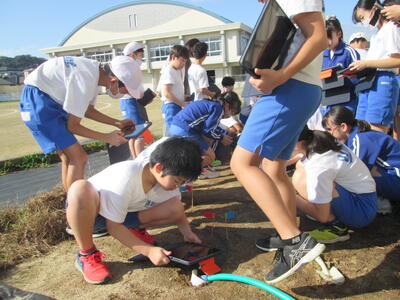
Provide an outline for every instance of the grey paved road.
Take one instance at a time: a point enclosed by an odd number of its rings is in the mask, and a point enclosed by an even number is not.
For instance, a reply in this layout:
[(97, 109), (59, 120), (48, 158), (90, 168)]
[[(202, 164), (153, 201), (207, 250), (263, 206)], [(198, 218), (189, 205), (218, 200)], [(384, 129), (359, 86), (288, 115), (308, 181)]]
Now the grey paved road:
[[(45, 168), (32, 169), (24, 171), (21, 171), (5, 175), (0, 177), (0, 205), (9, 204), (20, 204), (26, 201), (31, 196), (35, 195), (37, 192), (42, 191), (50, 190), (60, 182), (60, 165), (58, 164)], [(87, 167), (86, 174), (90, 176), (102, 170), (109, 165), (109, 158), (106, 151), (102, 151), (89, 155), (89, 161)]]

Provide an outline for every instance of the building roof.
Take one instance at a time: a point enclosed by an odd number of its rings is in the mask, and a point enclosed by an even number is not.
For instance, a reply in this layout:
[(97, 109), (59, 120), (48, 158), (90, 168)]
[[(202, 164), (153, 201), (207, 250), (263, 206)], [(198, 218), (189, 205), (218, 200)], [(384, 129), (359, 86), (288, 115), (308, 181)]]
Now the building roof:
[[(194, 10), (207, 15), (217, 20), (222, 24), (233, 23), (229, 20), (210, 11), (204, 9), (200, 7), (180, 2), (167, 0), (163, 1), (143, 0), (139, 0), (137, 1), (133, 1), (118, 5), (112, 7), (97, 14), (90, 18), (86, 20), (75, 28), (71, 33), (67, 35), (59, 45), (59, 46), (63, 46), (67, 44), (70, 39), (79, 31), (83, 28), (88, 26), (96, 22), (99, 17), (103, 17), (107, 14), (114, 12), (122, 8), (125, 8), (131, 6), (137, 6), (145, 4), (166, 5), (178, 6), (180, 8), (184, 8)], [(148, 23), (152, 21), (156, 24), (160, 25), (160, 16), (150, 15), (148, 17), (149, 20), (144, 20)], [(163, 19), (168, 18), (168, 14), (164, 11), (160, 12)], [(179, 13), (178, 9), (174, 8), (171, 12)], [(121, 26), (118, 22), (114, 22), (116, 27)], [(170, 17), (173, 18), (173, 16)]]

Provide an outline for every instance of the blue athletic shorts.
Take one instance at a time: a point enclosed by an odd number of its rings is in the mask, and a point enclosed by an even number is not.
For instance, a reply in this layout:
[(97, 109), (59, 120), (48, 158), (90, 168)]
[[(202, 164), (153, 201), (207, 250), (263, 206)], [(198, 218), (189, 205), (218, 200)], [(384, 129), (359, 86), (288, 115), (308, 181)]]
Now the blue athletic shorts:
[[(128, 228), (133, 228), (138, 229), (142, 224), (140, 221), (138, 216), (139, 212), (128, 212), (124, 221), (122, 224)], [(94, 231), (102, 231), (107, 229), (106, 226), (106, 220), (103, 216), (99, 215), (97, 215), (95, 220), (94, 227)]]
[(169, 136), (173, 136), (186, 137), (194, 139), (199, 142), (201, 149), (203, 153), (209, 148), (210, 148), (209, 144), (203, 139), (202, 135), (195, 132), (191, 130), (185, 130), (178, 126), (172, 124), (169, 129)]
[(347, 190), (340, 185), (336, 183), (336, 188), (339, 194), (339, 197), (333, 198), (331, 202), (331, 210), (334, 215), (343, 223), (349, 226), (360, 228), (365, 226), (369, 224), (375, 217), (377, 209), (377, 196), (375, 192), (371, 193), (359, 194), (352, 193)]
[(169, 131), (169, 129), (172, 123), (173, 119), (173, 118), (177, 113), (181, 111), (182, 107), (174, 103), (166, 103), (168, 104), (163, 103), (162, 106), (162, 112), (165, 122), (167, 130)]
[(239, 146), (251, 152), (256, 153), (258, 152), (260, 156), (270, 160), (281, 159), (289, 160), (301, 132), (308, 120), (313, 114), (319, 106), (321, 101), (321, 87), (292, 79), (291, 79), (274, 90), (272, 94), (264, 96), (254, 105), (238, 142)]
[(398, 177), (395, 171), (396, 170), (387, 170), (379, 166), (377, 171), (383, 176), (378, 177), (374, 177), (376, 184), (377, 193), (378, 195), (390, 200), (395, 201), (400, 201), (400, 177)]
[(140, 117), (140, 113), (137, 105), (137, 100), (134, 98), (130, 98), (128, 99), (120, 99), (120, 109), (124, 118), (127, 119), (131, 119), (133, 120), (135, 124), (140, 125), (138, 124), (143, 124), (146, 122)]
[(399, 99), (399, 88), (397, 80), (392, 72), (382, 71), (378, 71), (373, 85), (371, 89), (360, 93), (356, 115), (356, 120), (364, 120), (373, 124), (377, 124), (389, 126), (394, 118), (396, 112), (398, 99)]
[(77, 139), (75, 137), (67, 128), (68, 113), (64, 111), (62, 106), (56, 102), (48, 95), (40, 90), (36, 87), (27, 85), (23, 89), (20, 102), (20, 108), (21, 116), (24, 122), (30, 130), (35, 139), (44, 153), (47, 154), (56, 150), (61, 150), (77, 143)]

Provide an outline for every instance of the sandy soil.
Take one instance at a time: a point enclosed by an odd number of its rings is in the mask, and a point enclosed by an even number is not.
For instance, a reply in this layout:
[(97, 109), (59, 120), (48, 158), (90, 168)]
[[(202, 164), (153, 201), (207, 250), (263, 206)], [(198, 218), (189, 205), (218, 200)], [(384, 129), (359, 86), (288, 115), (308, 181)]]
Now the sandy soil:
[[(15, 287), (49, 296), (58, 299), (235, 299), (277, 299), (263, 290), (240, 283), (219, 281), (200, 288), (192, 288), (189, 283), (191, 270), (174, 264), (163, 267), (155, 267), (149, 262), (131, 263), (127, 261), (134, 253), (109, 236), (95, 240), (97, 245), (107, 256), (106, 261), (113, 275), (113, 279), (109, 284), (98, 286), (88, 285), (73, 265), (76, 246), (72, 239), (61, 243), (48, 255), (30, 260), (19, 265), (2, 276), (0, 280)], [(337, 267), (346, 277), (346, 282), (341, 286), (329, 285), (315, 272), (320, 267), (314, 262), (309, 264), (294, 275), (275, 286), (298, 299), (334, 299), (338, 298), (365, 299), (400, 299), (400, 244), (399, 239), (400, 225), (397, 214), (378, 218), (366, 228), (353, 232), (349, 241), (328, 246), (323, 256), (326, 262)], [(220, 168), (222, 176), (216, 179), (196, 182), (193, 208), (190, 192), (184, 193), (184, 200), (188, 215), (196, 231), (204, 241), (223, 248), (225, 252), (218, 260), (223, 273), (234, 273), (262, 280), (266, 272), (270, 269), (274, 254), (259, 252), (253, 244), (256, 239), (274, 232), (271, 225), (232, 175), (226, 165)], [(173, 226), (150, 230), (161, 244), (180, 241), (181, 237), (177, 229)], [(319, 225), (302, 217), (298, 219), (303, 230), (310, 230)], [(216, 219), (207, 219), (202, 215), (206, 211), (214, 211), (217, 215)], [(234, 211), (236, 216), (233, 220), (225, 221), (224, 213), (228, 211)]]

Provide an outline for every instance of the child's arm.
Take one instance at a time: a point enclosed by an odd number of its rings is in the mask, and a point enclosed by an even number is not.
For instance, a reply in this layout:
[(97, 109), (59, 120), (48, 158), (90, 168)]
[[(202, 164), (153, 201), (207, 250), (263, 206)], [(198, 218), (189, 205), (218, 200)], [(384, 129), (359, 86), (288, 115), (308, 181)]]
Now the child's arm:
[(201, 88), (200, 91), (201, 93), (206, 95), (210, 97), (214, 97), (216, 94), (216, 92), (209, 91), (208, 88)]
[(395, 5), (385, 6), (384, 8), (381, 12), (382, 15), (391, 20), (399, 20), (400, 18), (400, 5), (398, 4), (393, 4)]
[(96, 109), (93, 105), (89, 105), (85, 115), (88, 118), (101, 123), (114, 126), (120, 129), (122, 129), (126, 127), (134, 126), (134, 122), (130, 119), (119, 120), (108, 116), (102, 113)]
[(188, 242), (199, 243), (199, 244), (202, 243), (202, 242), (198, 236), (192, 231), (189, 223), (185, 215), (183, 213), (183, 215), (177, 223), (178, 228), (182, 234), (184, 238), (184, 241)]
[(310, 63), (328, 46), (324, 20), (321, 12), (311, 12), (307, 13), (302, 13), (294, 16), (293, 21), (299, 26), (305, 37), (305, 41), (288, 65), (281, 69), (276, 71), (271, 69), (255, 69), (256, 74), (260, 75), (261, 79), (250, 78), (250, 83), (259, 90), (265, 93), (270, 93), (275, 88), (283, 84)]
[(349, 66), (351, 70), (356, 70), (360, 71), (365, 69), (366, 68), (378, 68), (387, 69), (396, 68), (400, 67), (400, 54), (392, 54), (389, 58), (374, 60), (360, 60), (353, 63)]
[(169, 100), (180, 106), (184, 106), (185, 103), (181, 101), (181, 100), (176, 97), (172, 91), (172, 84), (164, 84), (162, 87), (162, 95), (168, 99)]
[(112, 236), (118, 240), (123, 244), (128, 247), (148, 257), (154, 265), (158, 266), (168, 264), (170, 261), (167, 255), (171, 255), (171, 252), (159, 247), (154, 246), (146, 243), (141, 240), (135, 236), (129, 231), (127, 227), (119, 223), (114, 222), (107, 219), (107, 229), (111, 236)]
[(67, 128), (71, 133), (76, 134), (80, 136), (99, 140), (110, 144), (114, 146), (118, 146), (128, 141), (123, 137), (123, 133), (120, 131), (114, 131), (110, 133), (103, 133), (96, 131), (90, 129), (82, 125), (81, 124), (81, 118), (78, 117), (71, 114), (69, 114), (67, 122)]

